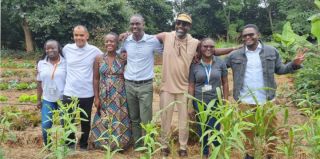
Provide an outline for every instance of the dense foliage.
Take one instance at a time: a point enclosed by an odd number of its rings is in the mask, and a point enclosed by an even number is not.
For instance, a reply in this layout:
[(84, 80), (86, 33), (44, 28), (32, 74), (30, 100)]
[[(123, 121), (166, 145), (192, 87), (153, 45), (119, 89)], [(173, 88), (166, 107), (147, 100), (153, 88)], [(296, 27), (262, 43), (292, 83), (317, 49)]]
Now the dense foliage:
[[(239, 30), (244, 24), (253, 23), (257, 24), (265, 38), (269, 38), (272, 33), (280, 32), (285, 22), (287, 21), (291, 22), (293, 31), (300, 35), (306, 35), (311, 40), (315, 38), (310, 36), (310, 28), (307, 19), (317, 11), (312, 0), (210, 0), (88, 0), (50, 0), (46, 1), (36, 0), (11, 0), (2, 2), (1, 11), (2, 18), (1, 25), (1, 47), (13, 49), (24, 50), (30, 51), (30, 45), (41, 48), (45, 40), (50, 39), (56, 39), (65, 44), (72, 41), (71, 30), (74, 25), (82, 24), (87, 26), (91, 35), (90, 38), (94, 43), (100, 40), (101, 36), (105, 33), (111, 31), (119, 33), (128, 30), (128, 19), (131, 14), (136, 13), (140, 13), (145, 17), (146, 23), (146, 31), (152, 34), (163, 31), (167, 31), (171, 30), (173, 25), (174, 15), (179, 12), (187, 12), (193, 15), (193, 28), (191, 33), (198, 38), (209, 36), (217, 38), (222, 38), (226, 40), (236, 40)], [(314, 24), (315, 19), (311, 20)]]

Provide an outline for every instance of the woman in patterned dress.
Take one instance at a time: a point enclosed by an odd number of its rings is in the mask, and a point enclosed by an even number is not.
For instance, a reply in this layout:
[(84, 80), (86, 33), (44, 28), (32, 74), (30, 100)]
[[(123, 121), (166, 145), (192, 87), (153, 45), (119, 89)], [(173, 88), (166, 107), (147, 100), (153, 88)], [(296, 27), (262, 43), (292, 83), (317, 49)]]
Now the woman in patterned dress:
[[(93, 81), (94, 91), (94, 103), (97, 109), (96, 113), (93, 120), (90, 138), (90, 141), (92, 141), (95, 148), (102, 148), (103, 144), (111, 147), (111, 149), (126, 149), (130, 143), (131, 135), (131, 129), (130, 122), (128, 114), (128, 109), (125, 89), (124, 82), (124, 68), (127, 60), (122, 59), (116, 52), (118, 41), (118, 35), (114, 33), (108, 33), (104, 38), (106, 53), (102, 55), (97, 56), (94, 63)], [(113, 141), (117, 139), (117, 142)]]

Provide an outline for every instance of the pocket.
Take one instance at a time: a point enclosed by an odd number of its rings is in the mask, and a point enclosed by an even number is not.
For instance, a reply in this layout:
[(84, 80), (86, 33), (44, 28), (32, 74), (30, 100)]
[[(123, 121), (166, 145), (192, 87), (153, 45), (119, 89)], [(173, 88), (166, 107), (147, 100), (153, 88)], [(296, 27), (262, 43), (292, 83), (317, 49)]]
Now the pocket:
[(243, 60), (241, 59), (232, 59), (231, 61), (231, 65), (233, 72), (240, 72), (241, 69), (243, 64)]
[(275, 67), (275, 63), (276, 57), (274, 56), (267, 56), (265, 57), (266, 61), (266, 63), (267, 67), (266, 65), (267, 71), (267, 72), (272, 73), (274, 73)]

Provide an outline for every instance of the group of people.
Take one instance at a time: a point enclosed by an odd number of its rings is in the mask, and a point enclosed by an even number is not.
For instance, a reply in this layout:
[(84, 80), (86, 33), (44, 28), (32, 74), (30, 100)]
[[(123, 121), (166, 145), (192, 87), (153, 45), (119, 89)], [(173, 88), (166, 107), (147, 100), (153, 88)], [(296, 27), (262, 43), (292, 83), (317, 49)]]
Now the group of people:
[[(88, 120), (81, 121), (81, 129), (80, 150), (86, 150), (88, 146), (88, 139), (97, 149), (107, 144), (113, 148), (127, 149), (131, 144), (133, 139), (134, 149), (144, 145), (137, 140), (145, 134), (140, 125), (152, 121), (153, 79), (154, 55), (156, 51), (163, 56), (162, 77), (160, 95), (161, 123), (161, 151), (164, 156), (168, 156), (171, 152), (169, 148), (169, 140), (174, 107), (169, 105), (173, 103), (178, 109), (179, 141), (180, 146), (178, 153), (180, 157), (188, 157), (187, 144), (189, 135), (188, 118), (188, 105), (193, 105), (194, 110), (199, 111), (197, 103), (188, 99), (183, 93), (187, 92), (206, 103), (217, 98), (216, 87), (222, 87), (224, 100), (228, 100), (229, 92), (227, 67), (232, 67), (234, 83), (233, 92), (234, 99), (240, 103), (242, 110), (253, 109), (257, 104), (261, 105), (275, 98), (276, 83), (273, 74), (283, 74), (292, 72), (300, 68), (304, 58), (303, 50), (297, 54), (293, 62), (282, 64), (279, 54), (275, 48), (263, 44), (259, 39), (260, 34), (258, 28), (252, 24), (244, 26), (241, 35), (244, 45), (236, 48), (215, 48), (214, 39), (206, 38), (200, 41), (194, 38), (188, 33), (192, 25), (192, 19), (188, 14), (182, 13), (177, 16), (175, 23), (175, 30), (170, 32), (164, 32), (154, 35), (149, 35), (144, 32), (145, 19), (139, 14), (131, 15), (130, 20), (130, 28), (131, 34), (124, 33), (119, 36), (112, 32), (104, 36), (105, 53), (101, 52), (98, 48), (87, 43), (89, 36), (87, 28), (82, 25), (74, 26), (73, 31), (73, 38), (75, 43), (67, 45), (62, 49), (58, 42), (54, 40), (47, 41), (44, 46), (44, 54), (39, 62), (37, 67), (38, 95), (38, 106), (41, 110), (42, 120), (42, 128), (44, 143), (48, 144), (46, 130), (52, 126), (50, 120), (52, 116), (51, 110), (59, 109), (56, 101), (60, 99), (64, 104), (71, 103), (71, 97), (77, 97), (79, 101), (78, 106), (86, 112), (87, 117), (81, 112), (80, 117)], [(106, 139), (96, 140), (102, 137), (108, 137), (109, 133), (104, 132), (111, 130), (111, 134), (117, 137), (119, 145)], [(204, 156), (209, 157), (208, 135), (202, 141), (205, 146), (202, 152)], [(249, 141), (246, 159), (253, 159), (252, 148)], [(209, 118), (207, 129), (213, 128), (217, 119)], [(97, 108), (91, 124), (91, 116), (92, 104)], [(246, 133), (249, 139), (253, 137), (254, 131)], [(216, 56), (229, 54), (225, 60)], [(67, 145), (74, 148), (76, 144), (72, 142)], [(118, 43), (121, 39), (123, 43), (118, 50)], [(69, 138), (74, 139), (76, 134), (71, 134)], [(220, 145), (215, 140), (214, 145)], [(220, 129), (219, 123), (215, 128)], [(260, 89), (267, 87), (272, 89)], [(253, 95), (246, 95), (253, 92)], [(257, 101), (252, 98), (256, 97)]]

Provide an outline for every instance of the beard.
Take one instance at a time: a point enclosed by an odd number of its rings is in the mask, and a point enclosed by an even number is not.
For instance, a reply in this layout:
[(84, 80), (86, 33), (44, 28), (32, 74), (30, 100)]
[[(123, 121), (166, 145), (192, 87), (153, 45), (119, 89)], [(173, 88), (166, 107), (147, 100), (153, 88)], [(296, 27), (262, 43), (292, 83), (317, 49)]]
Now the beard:
[(181, 38), (182, 36), (183, 38), (186, 34), (186, 32), (178, 31), (176, 31), (176, 35)]

